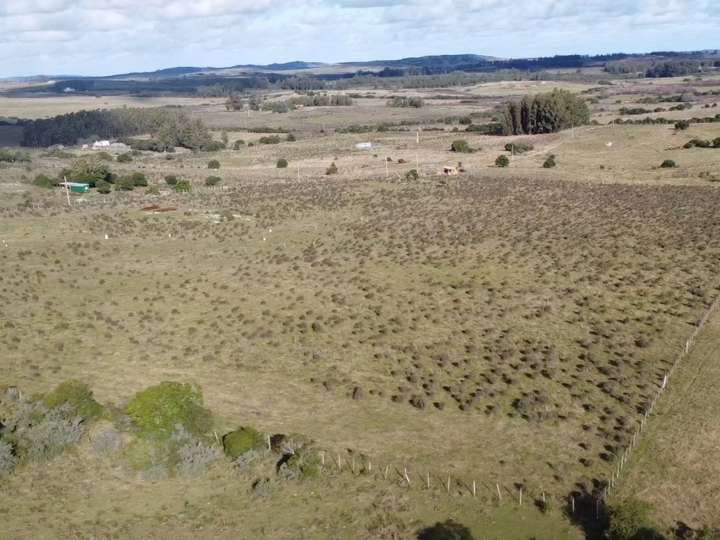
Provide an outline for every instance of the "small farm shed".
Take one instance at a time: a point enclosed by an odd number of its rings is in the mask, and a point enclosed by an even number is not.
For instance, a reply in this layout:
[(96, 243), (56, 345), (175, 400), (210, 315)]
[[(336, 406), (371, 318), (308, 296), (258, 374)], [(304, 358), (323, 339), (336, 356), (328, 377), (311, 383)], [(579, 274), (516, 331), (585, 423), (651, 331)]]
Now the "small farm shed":
[(61, 182), (59, 185), (64, 188), (69, 188), (70, 192), (75, 193), (85, 193), (89, 191), (89, 184), (85, 183), (69, 182)]

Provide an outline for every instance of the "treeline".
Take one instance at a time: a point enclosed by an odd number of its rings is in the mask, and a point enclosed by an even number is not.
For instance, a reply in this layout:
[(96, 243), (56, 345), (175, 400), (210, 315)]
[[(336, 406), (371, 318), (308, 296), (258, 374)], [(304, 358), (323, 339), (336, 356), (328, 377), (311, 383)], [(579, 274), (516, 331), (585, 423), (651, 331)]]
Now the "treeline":
[(699, 74), (706, 70), (718, 67), (716, 61), (708, 60), (698, 60), (686, 59), (684, 60), (670, 60), (666, 61), (644, 60), (632, 60), (626, 61), (610, 62), (605, 65), (604, 70), (609, 73), (618, 75), (627, 74), (639, 74), (648, 78), (678, 77)]
[(151, 134), (159, 147), (167, 148), (179, 146), (195, 150), (211, 150), (216, 145), (204, 124), (199, 119), (192, 119), (180, 110), (170, 107), (160, 108), (131, 108), (107, 110), (82, 111), (56, 116), (52, 118), (27, 121), (23, 123), (24, 130), (21, 145), (31, 147), (46, 147), (56, 144), (73, 145), (82, 139), (99, 139), (123, 138), (143, 134)]
[(590, 117), (590, 111), (585, 100), (567, 91), (557, 89), (552, 92), (525, 97), (520, 101), (510, 101), (505, 106), (500, 120), (503, 135), (539, 134), (557, 132), (575, 126), (580, 126), (589, 123)]

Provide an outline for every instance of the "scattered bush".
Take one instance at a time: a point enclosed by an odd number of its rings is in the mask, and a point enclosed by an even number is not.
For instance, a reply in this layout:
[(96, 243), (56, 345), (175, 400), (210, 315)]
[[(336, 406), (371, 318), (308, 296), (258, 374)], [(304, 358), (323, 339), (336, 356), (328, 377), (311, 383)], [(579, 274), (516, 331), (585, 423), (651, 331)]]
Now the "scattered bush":
[(243, 146), (245, 146), (245, 141), (241, 139), (234, 141), (233, 148), (234, 150), (238, 150)]
[(263, 436), (257, 431), (251, 427), (242, 427), (234, 431), (225, 434), (222, 439), (223, 447), (225, 454), (234, 459), (252, 450), (260, 450), (266, 445)]
[(412, 169), (406, 173), (405, 176), (405, 180), (410, 181), (414, 181), (418, 180), (419, 176), (418, 172), (416, 169)]
[(424, 105), (424, 100), (419, 97), (395, 97), (391, 99), (385, 104), (389, 107), (397, 107), (406, 108), (410, 107), (415, 108), (422, 108)]
[(335, 163), (333, 162), (326, 170), (326, 175), (333, 175), (338, 173), (338, 169)]
[(453, 152), (462, 153), (471, 153), (474, 151), (470, 147), (466, 140), (459, 139), (461, 140), (456, 140), (452, 142), (450, 150)]
[(270, 136), (264, 136), (260, 138), (258, 142), (261, 144), (279, 144), (281, 141), (280, 137), (276, 135), (272, 135)]
[(69, 170), (64, 170), (62, 175), (66, 177), (68, 181), (87, 183), (91, 187), (95, 187), (98, 180), (112, 181), (112, 174), (108, 166), (104, 163), (96, 158), (82, 158), (75, 161)]
[(128, 163), (133, 161), (133, 158), (131, 153), (127, 152), (126, 153), (120, 154), (117, 156), (116, 161), (120, 163)]
[(192, 434), (202, 434), (209, 429), (211, 420), (210, 413), (204, 406), (201, 390), (193, 385), (174, 382), (164, 382), (158, 385), (150, 387), (137, 393), (127, 406), (126, 411), (143, 437), (161, 439), (169, 438), (178, 425), (182, 427)]
[(72, 413), (85, 419), (93, 419), (99, 417), (103, 412), (103, 407), (94, 398), (93, 393), (87, 384), (76, 380), (70, 380), (60, 384), (43, 398), (43, 403), (50, 409), (66, 405), (71, 408)]
[(288, 142), (294, 142), (296, 141), (296, 137), (291, 133), (287, 135), (286, 140)]
[(556, 165), (555, 156), (556, 155), (552, 154), (551, 155), (547, 157), (543, 164), (544, 169), (545, 168), (554, 168)]
[(666, 159), (661, 163), (660, 167), (663, 168), (677, 168), (677, 165), (675, 161), (671, 159)]
[(175, 186), (176, 185), (178, 181), (178, 177), (175, 175), (166, 175), (164, 179), (167, 185)]
[(33, 183), (36, 187), (45, 188), (52, 188), (56, 186), (56, 182), (49, 177), (44, 174), (39, 174), (34, 178)]
[(31, 162), (30, 154), (27, 152), (19, 150), (12, 150), (5, 148), (0, 148), (0, 162)]
[(206, 178), (205, 183), (206, 186), (214, 186), (220, 183), (222, 179), (220, 177), (216, 176), (210, 176)]
[(219, 161), (215, 159), (211, 160), (210, 160), (207, 165), (208, 169), (220, 169), (221, 166)]
[(277, 161), (276, 166), (278, 168), (287, 168), (288, 166), (288, 162), (286, 159), (282, 158)]
[(495, 162), (495, 166), (503, 168), (508, 167), (510, 163), (510, 159), (505, 155), (501, 155), (496, 158)]
[(504, 148), (507, 151), (511, 152), (516, 155), (520, 155), (526, 152), (530, 151), (534, 149), (534, 145), (528, 142), (522, 141), (517, 141), (512, 143), (507, 143)]
[(112, 184), (104, 180), (97, 180), (95, 186), (98, 192), (102, 194), (107, 194), (111, 192), (111, 190)]
[(129, 176), (119, 178), (114, 185), (116, 191), (133, 191), (135, 186), (133, 178)]
[(316, 454), (305, 450), (299, 450), (289, 455), (278, 469), (278, 473), (283, 477), (287, 479), (304, 479), (315, 478), (319, 476), (321, 471), (321, 462)]
[(190, 192), (192, 188), (192, 184), (187, 180), (178, 180), (174, 186), (175, 191), (178, 192)]
[(682, 130), (687, 130), (690, 126), (690, 122), (686, 120), (680, 120), (675, 123), (674, 128), (679, 131)]

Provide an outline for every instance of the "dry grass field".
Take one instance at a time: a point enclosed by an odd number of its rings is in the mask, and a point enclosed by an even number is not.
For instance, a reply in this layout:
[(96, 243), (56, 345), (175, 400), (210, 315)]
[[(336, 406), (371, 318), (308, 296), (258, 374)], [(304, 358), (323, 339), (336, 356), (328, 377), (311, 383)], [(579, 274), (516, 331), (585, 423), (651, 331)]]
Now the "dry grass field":
[[(720, 248), (720, 148), (682, 148), (688, 140), (720, 138), (720, 123), (698, 123), (681, 132), (668, 125), (592, 125), (549, 135), (510, 138), (477, 135), (445, 117), (489, 118), (504, 98), (555, 86), (602, 96), (594, 106), (594, 118), (602, 120), (621, 94), (629, 101), (671, 91), (676, 83), (650, 86), (636, 80), (606, 87), (533, 81), (402, 92), (371, 89), (351, 107), (306, 107), (286, 114), (226, 112), (221, 100), (175, 100), (222, 135), (254, 145), (212, 153), (141, 153), (128, 163), (109, 163), (115, 173), (143, 172), (156, 190), (74, 195), (69, 209), (63, 192), (33, 187), (31, 181), (39, 172), (54, 176), (87, 151), (68, 147), (71, 157), (33, 150), (31, 163), (0, 165), (0, 382), (33, 394), (72, 378), (88, 382), (101, 402), (122, 405), (138, 390), (165, 380), (199, 383), (209, 407), (229, 426), (252, 424), (267, 433), (302, 433), (333, 455), (357, 453), (411, 474), (411, 482), (341, 472), (304, 484), (272, 483), (270, 494), (260, 497), (247, 487), (262, 470), (239, 471), (220, 465), (201, 477), (144, 482), (91, 455), (87, 443), (57, 459), (54, 469), (35, 464), (14, 473), (0, 488), (16, 497), (2, 498), (3, 527), (16, 539), (41, 515), (43, 523), (33, 537), (235, 537), (241, 523), (250, 537), (335, 538), (410, 538), (419, 527), (452, 517), (469, 526), (477, 538), (577, 538), (580, 533), (563, 515), (568, 497), (601, 492), (677, 351), (719, 293)], [(690, 489), (703, 476), (693, 457), (711, 448), (699, 430), (682, 440), (682, 427), (695, 421), (712, 431), (712, 422), (689, 405), (711, 385), (717, 325), (708, 328), (687, 370), (663, 406), (627, 483), (669, 519), (709, 524), (717, 514), (714, 503), (694, 504), (699, 496), (712, 494), (716, 484)], [(35, 118), (85, 108), (135, 105), (132, 98), (12, 98), (12, 116)], [(426, 97), (421, 109), (386, 108), (389, 94)], [(289, 130), (297, 140), (260, 145), (262, 126)], [(679, 117), (710, 116), (710, 97), (704, 95)], [(176, 193), (163, 179), (170, 173), (193, 182), (192, 193)], [(341, 133), (347, 126), (395, 123), (387, 132)], [(449, 494), (421, 488), (427, 473), (439, 487), (449, 475), (455, 480)], [(530, 141), (535, 148), (518, 157), (503, 149), (507, 142)], [(671, 462), (678, 469), (660, 490), (653, 478)], [(65, 497), (56, 507), (38, 494), (39, 486)], [(459, 164), (465, 172), (456, 177), (439, 176), (442, 166)], [(555, 504), (545, 515), (532, 506), (546, 494)], [(450, 144), (464, 138), (476, 152), (453, 153)], [(688, 498), (672, 499), (669, 491), (687, 485)], [(175, 208), (166, 214), (142, 211), (149, 205)], [(508, 169), (493, 165), (500, 153), (511, 158)], [(223, 178), (216, 188), (202, 185), (210, 174)], [(541, 167), (549, 154), (557, 155), (555, 169)], [(512, 509), (521, 489), (527, 499), (524, 507)], [(666, 158), (676, 160), (677, 168), (659, 168)], [(355, 150), (356, 143), (373, 142), (372, 150)], [(478, 481), (478, 497), (467, 494), (472, 481)], [(220, 160), (220, 170), (208, 170), (209, 159)], [(405, 179), (409, 169), (418, 169), (420, 179)], [(710, 411), (713, 403), (706, 395), (700, 410)], [(288, 159), (288, 169), (275, 167), (279, 158)], [(339, 173), (324, 174), (332, 162)]]

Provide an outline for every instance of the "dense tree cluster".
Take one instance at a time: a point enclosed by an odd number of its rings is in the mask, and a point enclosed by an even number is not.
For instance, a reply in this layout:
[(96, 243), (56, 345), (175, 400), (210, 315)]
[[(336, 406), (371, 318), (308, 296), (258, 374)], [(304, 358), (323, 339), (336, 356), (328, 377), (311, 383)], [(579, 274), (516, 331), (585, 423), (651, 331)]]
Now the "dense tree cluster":
[(672, 77), (682, 76), (699, 73), (701, 70), (701, 63), (697, 61), (689, 61), (671, 61), (659, 63), (652, 66), (645, 71), (645, 76), (649, 78)]
[(94, 138), (117, 138), (150, 133), (153, 137), (153, 141), (148, 141), (149, 149), (166, 149), (179, 146), (195, 150), (213, 150), (217, 146), (206, 127), (200, 120), (192, 119), (177, 108), (164, 107), (160, 108), (128, 108), (108, 110), (81, 111), (57, 116), (52, 118), (26, 121), (21, 145), (33, 147), (45, 147), (55, 144), (74, 145), (79, 139)]
[(501, 120), (504, 135), (538, 134), (555, 132), (575, 126), (587, 124), (590, 119), (590, 112), (585, 100), (567, 91), (557, 89), (552, 92), (533, 96), (527, 96), (518, 102), (510, 102), (505, 105)]

